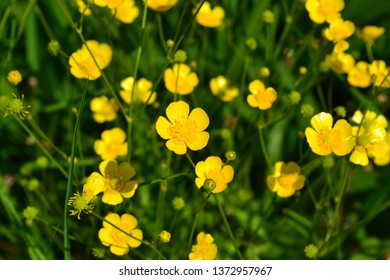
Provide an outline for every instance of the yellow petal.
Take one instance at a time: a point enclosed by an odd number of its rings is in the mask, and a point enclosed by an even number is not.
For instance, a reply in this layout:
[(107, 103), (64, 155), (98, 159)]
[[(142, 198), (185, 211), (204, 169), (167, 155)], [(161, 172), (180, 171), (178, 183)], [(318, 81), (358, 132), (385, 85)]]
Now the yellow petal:
[(250, 106), (255, 108), (259, 106), (259, 103), (255, 95), (251, 94), (247, 96), (247, 101)]
[[(113, 224), (118, 224), (120, 221), (120, 216), (118, 214), (114, 213), (109, 213), (109, 214), (105, 216), (105, 220), (106, 220)], [(110, 224), (104, 221), (103, 220), (103, 224), (104, 228), (108, 228), (110, 230), (113, 228)]]
[(166, 114), (170, 122), (173, 123), (178, 119), (182, 120), (186, 120), (188, 118), (189, 112), (189, 106), (186, 102), (182, 101), (177, 101), (179, 102), (173, 102), (169, 104), (166, 110)]
[(106, 176), (110, 174), (117, 173), (118, 171), (118, 165), (117, 161), (113, 160), (104, 160), (106, 161), (102, 161), (99, 165), (99, 169), (103, 176)]
[(182, 155), (186, 153), (187, 149), (187, 147), (185, 143), (176, 139), (171, 139), (166, 142), (166, 147), (170, 150), (177, 154)]
[(355, 164), (363, 166), (367, 166), (369, 161), (368, 160), (367, 152), (366, 151), (364, 147), (358, 146), (357, 146), (353, 152), (350, 157), (350, 161), (354, 163)]
[(209, 133), (207, 132), (201, 132), (193, 134), (195, 136), (190, 142), (186, 142), (188, 148), (194, 151), (197, 151), (202, 149), (207, 145), (209, 138)]
[(228, 183), (232, 181), (234, 176), (234, 171), (233, 167), (229, 165), (226, 165), (222, 168), (221, 173), (222, 174), (224, 179), (224, 183)]
[(122, 242), (117, 242), (114, 244), (110, 246), (110, 249), (111, 253), (116, 254), (114, 255), (122, 256), (128, 253), (129, 251), (128, 245), (124, 241)]
[(159, 135), (164, 139), (170, 139), (171, 137), (170, 133), (169, 132), (169, 128), (170, 128), (172, 124), (164, 117), (160, 116), (157, 121), (156, 124), (156, 130)]
[(316, 115), (311, 118), (311, 124), (314, 129), (318, 132), (320, 132), (321, 129), (326, 129), (330, 130), (332, 128), (333, 122), (333, 118), (331, 114), (323, 112), (320, 113)]
[(135, 193), (136, 189), (138, 188), (138, 184), (137, 181), (128, 181), (125, 183), (125, 187), (121, 190), (121, 195), (126, 198), (128, 198), (132, 197)]
[(101, 228), (98, 233), (98, 236), (100, 240), (104, 246), (110, 246), (114, 241), (111, 235), (111, 231), (105, 228)]
[(192, 121), (196, 123), (196, 132), (200, 132), (204, 130), (208, 127), (209, 123), (209, 118), (207, 114), (203, 109), (199, 108), (194, 108), (196, 109), (193, 109), (188, 117), (188, 121)]
[(305, 135), (308, 143), (313, 152), (319, 155), (328, 155), (332, 152), (331, 151), (330, 147), (323, 142), (319, 134), (313, 129), (309, 127), (305, 129)]
[[(131, 238), (127, 240), (127, 243), (129, 247), (135, 248), (141, 245), (142, 243), (138, 240), (143, 240), (143, 232), (139, 229), (135, 229), (130, 232), (130, 234), (135, 238)], [(135, 239), (136, 237), (138, 239)]]
[(120, 204), (123, 200), (122, 196), (118, 191), (114, 190), (106, 190), (103, 195), (102, 198), (102, 202), (103, 202), (110, 205), (115, 205)]
[(123, 176), (123, 181), (127, 181), (133, 177), (134, 177), (136, 173), (134, 168), (133, 168), (129, 162), (121, 162), (119, 166), (118, 171), (121, 176)]

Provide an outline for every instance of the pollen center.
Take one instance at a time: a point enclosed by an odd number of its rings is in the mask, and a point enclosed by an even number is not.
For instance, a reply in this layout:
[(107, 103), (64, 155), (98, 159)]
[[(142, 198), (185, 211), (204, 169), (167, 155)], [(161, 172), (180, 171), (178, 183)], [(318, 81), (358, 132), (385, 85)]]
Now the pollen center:
[(197, 127), (195, 122), (193, 121), (189, 121), (182, 118), (179, 118), (175, 120), (173, 124), (169, 127), (168, 132), (171, 136), (171, 137), (184, 142), (189, 143), (193, 141), (195, 137), (196, 127)]

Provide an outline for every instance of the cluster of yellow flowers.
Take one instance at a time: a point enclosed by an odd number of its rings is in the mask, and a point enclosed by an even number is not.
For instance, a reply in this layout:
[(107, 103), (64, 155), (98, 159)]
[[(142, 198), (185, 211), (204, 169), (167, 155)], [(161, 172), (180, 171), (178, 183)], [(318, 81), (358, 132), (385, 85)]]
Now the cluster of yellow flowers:
[(349, 48), (348, 38), (355, 34), (357, 38), (361, 39), (366, 44), (369, 49), (373, 48), (375, 42), (386, 30), (382, 27), (368, 25), (361, 28), (356, 28), (353, 22), (343, 19), (341, 13), (345, 6), (344, 0), (331, 0), (327, 1), (321, 0), (307, 0), (305, 6), (313, 22), (319, 24), (326, 22), (328, 26), (324, 31), (325, 38), (334, 44), (333, 52), (327, 55), (325, 59), (326, 64), (335, 72), (341, 74), (347, 74), (347, 80), (349, 84), (355, 87), (366, 88), (372, 85), (386, 88), (390, 86), (390, 79), (388, 79), (389, 69), (383, 60), (376, 60), (371, 57), (372, 61), (368, 62), (361, 60), (356, 62), (354, 56), (346, 52)]

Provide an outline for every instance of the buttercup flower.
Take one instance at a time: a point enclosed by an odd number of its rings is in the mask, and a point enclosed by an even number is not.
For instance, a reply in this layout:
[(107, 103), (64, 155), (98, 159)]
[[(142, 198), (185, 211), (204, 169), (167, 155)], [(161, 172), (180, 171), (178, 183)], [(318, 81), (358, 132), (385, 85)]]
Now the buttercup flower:
[(310, 19), (315, 23), (320, 24), (326, 22), (330, 23), (334, 20), (341, 17), (340, 12), (344, 9), (345, 5), (344, 0), (307, 0), (305, 3), (305, 7), (309, 14)]
[(197, 177), (195, 181), (196, 186), (200, 189), (205, 186), (205, 181), (212, 180), (215, 188), (207, 191), (214, 193), (218, 193), (223, 191), (227, 188), (227, 184), (233, 180), (234, 175), (234, 171), (233, 167), (229, 165), (225, 165), (219, 157), (215, 156), (209, 156), (205, 161), (201, 161), (196, 164), (195, 171)]
[(332, 129), (333, 119), (332, 114), (322, 112), (312, 117), (311, 122), (312, 128), (310, 127), (306, 128), (305, 133), (308, 143), (313, 152), (319, 155), (324, 156), (333, 153), (339, 156), (345, 155), (351, 152), (355, 144), (355, 140), (352, 134), (352, 128), (350, 124), (344, 119), (338, 120)]
[(353, 69), (355, 62), (355, 61), (352, 55), (342, 52), (333, 52), (330, 54), (326, 55), (325, 59), (325, 63), (335, 72), (340, 74), (343, 73), (347, 73)]
[(278, 95), (275, 89), (271, 87), (265, 88), (265, 86), (263, 82), (259, 80), (253, 80), (249, 85), (249, 90), (251, 94), (247, 96), (247, 101), (250, 106), (256, 108), (256, 107), (260, 109), (261, 110), (266, 110), (272, 107), (273, 102), (275, 102), (278, 96)]
[(164, 73), (164, 80), (166, 88), (172, 93), (177, 93), (182, 95), (186, 95), (192, 93), (197, 85), (198, 85), (199, 81), (198, 77), (196, 73), (192, 72), (189, 66), (183, 63), (177, 63), (171, 68), (167, 68)]
[(147, 4), (150, 9), (160, 12), (165, 12), (167, 11), (177, 4), (178, 0), (148, 0)]
[(382, 115), (377, 116), (376, 113), (368, 110), (364, 115), (359, 109), (353, 114), (352, 120), (360, 126), (353, 126), (353, 133), (356, 138), (356, 146), (350, 157), (350, 161), (358, 165), (367, 166), (369, 162), (369, 158), (380, 158), (384, 156), (388, 151), (388, 147), (385, 141), (386, 137), (386, 129), (388, 124), (386, 118)]
[(89, 189), (91, 194), (95, 195), (100, 192), (104, 192), (102, 199), (102, 202), (112, 205), (116, 205), (122, 203), (124, 198), (130, 198), (134, 195), (138, 185), (137, 181), (129, 180), (135, 175), (135, 171), (133, 167), (127, 162), (123, 162), (118, 165), (117, 161), (113, 160), (107, 160), (100, 163), (99, 166), (100, 173), (94, 172), (89, 176), (85, 185), (84, 189)]
[(365, 26), (361, 29), (357, 29), (356, 32), (356, 36), (360, 39), (366, 43), (370, 45), (374, 45), (376, 39), (377, 39), (384, 34), (385, 30), (385, 28), (371, 25), (366, 25), (368, 26)]
[(276, 162), (273, 168), (272, 174), (267, 177), (267, 185), (269, 189), (273, 192), (275, 192), (278, 196), (283, 197), (289, 197), (293, 195), (296, 191), (301, 190), (304, 186), (305, 180), (305, 176), (300, 174), (301, 168), (294, 162), (285, 163), (282, 161), (278, 161), (280, 162)]
[(188, 148), (195, 151), (203, 149), (207, 145), (209, 138), (209, 133), (204, 131), (209, 126), (209, 119), (205, 111), (200, 108), (196, 108), (189, 112), (189, 106), (185, 101), (171, 102), (166, 109), (167, 118), (160, 116), (156, 123), (156, 129), (158, 134), (164, 139), (168, 140), (166, 143), (167, 148), (177, 154), (185, 154)]
[(94, 4), (98, 6), (103, 7), (108, 6), (108, 8), (112, 9), (116, 8), (121, 5), (123, 4), (124, 0), (94, 0)]
[(133, 77), (128, 77), (124, 79), (123, 79), (120, 84), (122, 89), (120, 92), (120, 94), (123, 99), (127, 104), (131, 103), (132, 98), (134, 103), (135, 102), (141, 102), (151, 104), (155, 101), (157, 95), (155, 91), (152, 94), (153, 83), (148, 80), (144, 78), (140, 78), (137, 82), (134, 88), (135, 90), (135, 94), (133, 97), (132, 94), (134, 79)]
[(128, 146), (126, 141), (125, 143), (126, 136), (125, 132), (120, 128), (115, 128), (103, 131), (101, 135), (101, 139), (96, 140), (94, 144), (94, 150), (96, 154), (100, 156), (104, 160), (115, 159), (119, 156), (125, 156), (128, 151)]
[(163, 243), (169, 243), (171, 238), (171, 233), (167, 231), (164, 230), (160, 232), (159, 236), (159, 240)]
[(349, 84), (355, 87), (365, 88), (370, 86), (371, 82), (371, 76), (369, 72), (369, 64), (364, 61), (360, 61), (355, 64), (355, 65), (348, 73), (347, 80)]
[(374, 163), (379, 166), (383, 166), (389, 164), (390, 162), (390, 135), (389, 131), (386, 131), (386, 135), (384, 141), (387, 147), (387, 149), (384, 149), (383, 154), (381, 155), (377, 155), (374, 159)]
[[(85, 79), (94, 80), (101, 76), (100, 70), (102, 70), (110, 64), (112, 56), (112, 50), (110, 46), (104, 43), (101, 44), (94, 40), (89, 40), (84, 45), (70, 56), (69, 60), (70, 70), (71, 74), (77, 78), (81, 79)], [(93, 55), (95, 59), (93, 59), (86, 46), (87, 45)]]
[(188, 257), (189, 257), (189, 260), (214, 260), (216, 257), (218, 249), (216, 244), (214, 243), (214, 239), (211, 234), (202, 232), (200, 232), (197, 236), (197, 241), (196, 245), (193, 245), (192, 248), (191, 252)]
[(214, 95), (220, 97), (221, 100), (227, 102), (231, 101), (236, 97), (237, 97), (239, 92), (237, 87), (231, 87), (227, 78), (221, 75), (217, 77), (210, 80), (210, 89), (213, 94)]
[(22, 81), (22, 77), (21, 73), (17, 70), (13, 70), (9, 72), (8, 72), (7, 76), (7, 80), (13, 85), (17, 85), (18, 84)]
[(380, 87), (390, 87), (390, 79), (388, 76), (389, 71), (390, 71), (388, 66), (387, 68), (385, 61), (381, 60), (375, 60), (369, 65), (368, 69), (371, 77), (372, 77), (374, 85)]
[(128, 24), (132, 23), (137, 18), (139, 14), (139, 10), (137, 6), (135, 5), (135, 1), (133, 0), (123, 0), (123, 1), (120, 5), (113, 9), (112, 8), (112, 13), (114, 14), (117, 19), (123, 23)]
[[(217, 6), (212, 9), (210, 3), (207, 1), (205, 1), (198, 12), (196, 16), (196, 21), (201, 25), (205, 27), (214, 28), (215, 28), (221, 25), (225, 16), (225, 12), (223, 8), (218, 6)], [(195, 13), (199, 4), (198, 5), (193, 11)]]
[[(128, 214), (124, 214), (120, 216), (115, 213), (109, 213), (105, 218), (106, 221), (103, 221), (103, 228), (99, 229), (98, 236), (103, 245), (109, 247), (111, 252), (112, 253), (119, 256), (123, 256), (129, 252), (129, 248), (136, 248), (140, 246), (143, 238), (143, 232), (139, 229), (137, 229), (138, 222), (136, 218), (132, 215)], [(122, 230), (122, 231), (112, 226), (111, 223)], [(125, 232), (129, 234), (125, 234)]]
[(352, 22), (347, 20), (345, 22), (342, 18), (338, 18), (329, 23), (329, 27), (325, 29), (324, 34), (327, 39), (332, 42), (336, 43), (342, 40), (344, 40), (351, 36), (354, 32), (355, 31), (355, 27), (353, 23)]
[(92, 13), (90, 8), (88, 8), (88, 6), (82, 1), (84, 0), (76, 0), (77, 5), (78, 7), (79, 13), (84, 15), (87, 16), (91, 14)]
[(92, 115), (94, 120), (98, 123), (102, 123), (112, 121), (117, 118), (117, 112), (119, 108), (119, 107), (113, 98), (110, 98), (110, 99), (106, 96), (99, 96), (101, 97), (96, 97), (91, 100), (90, 107), (91, 112), (92, 111), (93, 115)]

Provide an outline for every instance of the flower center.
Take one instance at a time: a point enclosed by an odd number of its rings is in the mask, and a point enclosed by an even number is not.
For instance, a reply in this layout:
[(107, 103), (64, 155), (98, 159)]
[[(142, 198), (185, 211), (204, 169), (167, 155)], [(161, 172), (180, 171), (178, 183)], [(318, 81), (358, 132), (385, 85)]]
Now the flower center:
[(279, 184), (284, 188), (292, 188), (297, 180), (298, 178), (298, 174), (283, 174), (285, 175), (281, 175), (279, 179)]
[(194, 121), (189, 121), (183, 118), (177, 118), (171, 126), (169, 127), (168, 132), (171, 136), (171, 137), (184, 142), (188, 143), (193, 141), (195, 137), (194, 134), (195, 134), (197, 125)]

